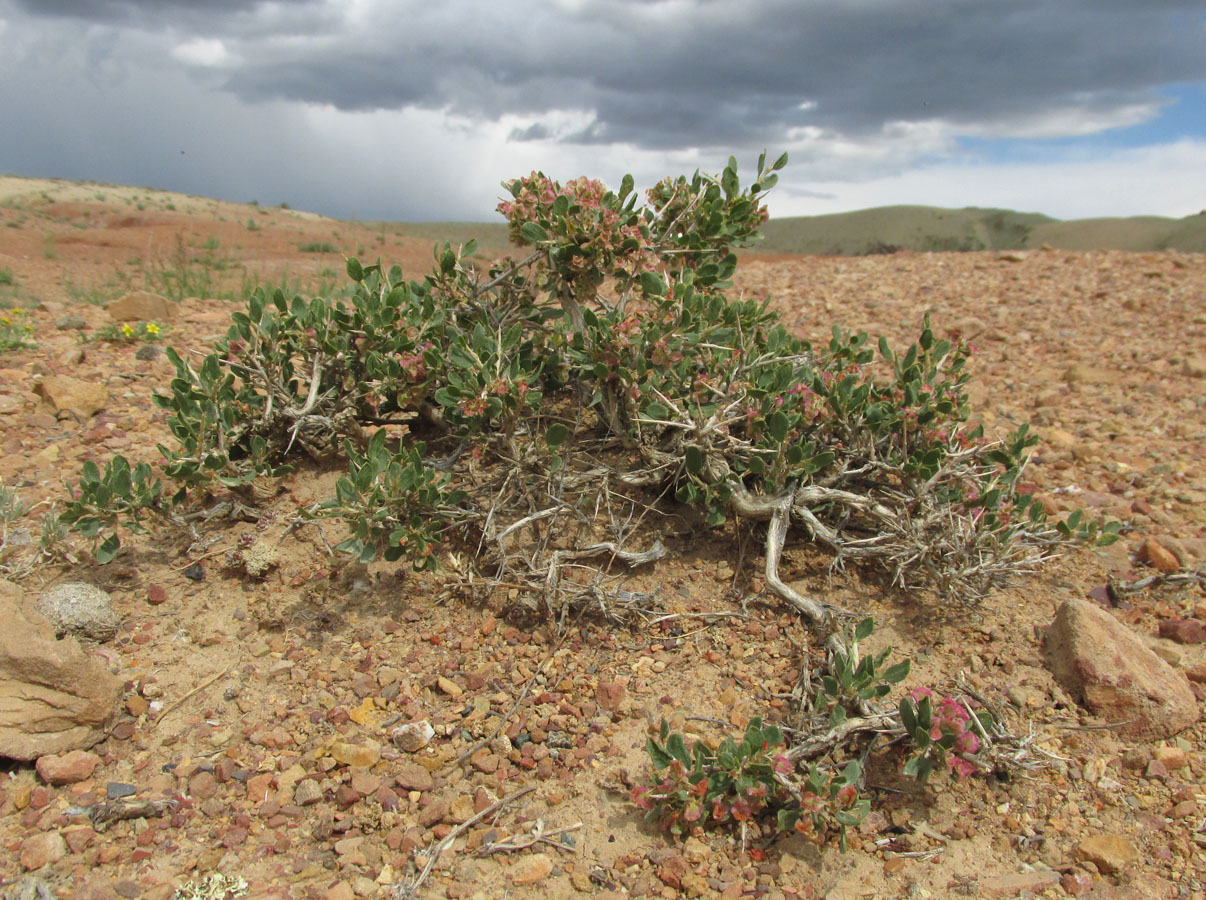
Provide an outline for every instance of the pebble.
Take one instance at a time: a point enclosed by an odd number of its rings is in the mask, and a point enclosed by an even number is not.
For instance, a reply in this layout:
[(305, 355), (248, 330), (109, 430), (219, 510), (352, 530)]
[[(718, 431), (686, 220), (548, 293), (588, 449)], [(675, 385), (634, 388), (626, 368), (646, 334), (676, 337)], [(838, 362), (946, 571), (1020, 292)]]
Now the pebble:
[(100, 762), (100, 757), (90, 751), (74, 750), (60, 755), (50, 755), (41, 757), (37, 760), (36, 769), (43, 780), (52, 785), (63, 785), (76, 783), (88, 779)]
[(464, 694), (464, 690), (461, 686), (449, 679), (440, 675), (437, 679), (437, 685), (443, 693), (454, 698), (459, 698)]
[(403, 790), (430, 791), (434, 786), (434, 781), (430, 772), (422, 766), (414, 763), (402, 763), (394, 773), (394, 780), (397, 786)]
[(61, 859), (68, 853), (68, 848), (64, 839), (58, 831), (51, 831), (34, 835), (21, 842), (19, 853), (19, 861), (26, 870), (35, 870)]
[(1120, 834), (1102, 833), (1085, 838), (1077, 844), (1074, 854), (1077, 859), (1093, 863), (1103, 873), (1109, 875), (1116, 874), (1125, 870), (1136, 863), (1139, 858), (1138, 852), (1130, 839)]
[(1165, 638), (1181, 644), (1200, 644), (1206, 642), (1206, 629), (1201, 622), (1194, 619), (1173, 619), (1159, 622), (1158, 633), (1161, 638)]
[(106, 799), (113, 800), (120, 799), (125, 797), (132, 796), (137, 793), (137, 787), (132, 784), (117, 782), (109, 782), (106, 786)]
[(294, 803), (299, 806), (309, 806), (321, 800), (323, 796), (322, 790), (315, 780), (311, 779), (304, 779), (298, 783), (294, 789)]
[(348, 766), (368, 768), (378, 763), (381, 758), (381, 749), (374, 741), (363, 744), (352, 744), (344, 742), (336, 742), (330, 748), (330, 756), (339, 763)]
[(391, 739), (395, 747), (405, 752), (414, 753), (428, 746), (435, 733), (430, 723), (426, 719), (399, 726), (391, 731)]
[(1169, 574), (1177, 571), (1180, 566), (1176, 556), (1155, 538), (1148, 538), (1141, 547), (1139, 553), (1139, 559), (1164, 574)]
[(539, 882), (546, 878), (551, 873), (553, 866), (552, 861), (548, 855), (543, 853), (535, 853), (523, 859), (509, 870), (512, 882), (516, 885), (527, 885)]

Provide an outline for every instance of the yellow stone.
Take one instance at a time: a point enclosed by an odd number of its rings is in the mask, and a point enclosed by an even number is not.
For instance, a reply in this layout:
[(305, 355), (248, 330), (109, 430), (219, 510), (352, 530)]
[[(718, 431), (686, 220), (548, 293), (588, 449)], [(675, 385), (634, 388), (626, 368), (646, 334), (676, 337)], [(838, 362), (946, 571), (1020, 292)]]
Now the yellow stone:
[(330, 748), (330, 756), (340, 764), (358, 767), (370, 767), (376, 764), (381, 758), (380, 746), (373, 742), (360, 745), (351, 744), (344, 742), (336, 742)]
[(375, 726), (380, 719), (380, 714), (372, 697), (366, 697), (359, 706), (348, 712), (349, 719), (362, 726), (369, 727)]

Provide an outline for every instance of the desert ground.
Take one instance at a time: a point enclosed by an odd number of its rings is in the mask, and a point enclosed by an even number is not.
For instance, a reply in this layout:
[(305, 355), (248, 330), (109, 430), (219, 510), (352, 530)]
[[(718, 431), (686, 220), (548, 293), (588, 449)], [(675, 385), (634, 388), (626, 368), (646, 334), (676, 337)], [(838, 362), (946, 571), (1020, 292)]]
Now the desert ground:
[[(115, 639), (86, 648), (125, 683), (120, 712), (85, 779), (49, 785), (30, 762), (0, 761), (0, 896), (165, 899), (176, 897), (324, 898), (393, 897), (432, 860), (417, 897), (617, 897), (876, 898), (975, 897), (1206, 898), (1206, 723), (1159, 741), (1135, 740), (1084, 707), (1055, 681), (1044, 659), (1043, 634), (1067, 598), (1090, 599), (1131, 630), (1206, 697), (1206, 644), (1161, 623), (1206, 620), (1206, 254), (1051, 250), (744, 257), (735, 289), (771, 301), (795, 333), (824, 340), (835, 323), (903, 343), (916, 337), (924, 315), (980, 345), (972, 362), (977, 413), (992, 434), (1030, 422), (1041, 437), (1026, 475), (1053, 513), (1081, 508), (1126, 522), (1125, 539), (1105, 549), (1076, 548), (973, 608), (891, 588), (878, 572), (831, 571), (827, 555), (798, 541), (785, 553), (784, 576), (798, 589), (877, 621), (874, 644), (914, 660), (904, 691), (922, 684), (953, 691), (960, 676), (997, 706), (1013, 733), (1032, 736), (1034, 769), (1007, 777), (904, 779), (890, 750), (867, 768), (873, 811), (841, 853), (836, 843), (720, 830), (677, 840), (647, 823), (626, 792), (649, 775), (645, 738), (662, 718), (704, 740), (738, 732), (754, 716), (783, 721), (808, 634), (798, 617), (762, 587), (760, 546), (730, 527), (675, 533), (669, 558), (633, 574), (632, 584), (658, 597), (665, 620), (621, 626), (584, 615), (563, 629), (514, 615), (506, 597), (466, 604), (441, 576), (381, 562), (364, 567), (331, 555), (335, 526), (295, 528), (295, 509), (330, 495), (337, 472), (302, 469), (253, 521), (213, 523), (198, 543), (163, 531), (130, 538), (114, 563), (96, 566), (83, 539), (42, 552), (39, 526), (87, 459), (153, 460), (169, 433), (151, 395), (170, 381), (173, 366), (144, 343), (99, 340), (116, 324), (105, 305), (136, 289), (173, 298), (161, 341), (185, 352), (207, 350), (256, 282), (303, 291), (338, 291), (347, 254), (399, 264), (416, 279), (431, 265), (431, 240), (289, 210), (182, 197), (145, 189), (0, 178), (0, 312), (33, 327), (32, 345), (0, 354), (0, 478), (30, 510), (8, 524), (0, 565), (28, 599), (64, 582), (87, 582), (108, 590), (122, 625)], [(107, 399), (95, 412), (56, 408), (40, 387), (53, 374), (104, 385)], [(115, 792), (160, 803), (160, 812), (95, 828), (87, 812)], [(1159, 579), (1132, 593), (1106, 591), (1158, 574), (1143, 549), (1152, 538), (1175, 551), (1179, 580)], [(233, 548), (270, 547), (273, 564), (260, 578), (224, 563)], [(426, 720), (435, 737), (413, 754), (390, 743), (391, 728)], [(434, 861), (425, 852), (453, 837)]]

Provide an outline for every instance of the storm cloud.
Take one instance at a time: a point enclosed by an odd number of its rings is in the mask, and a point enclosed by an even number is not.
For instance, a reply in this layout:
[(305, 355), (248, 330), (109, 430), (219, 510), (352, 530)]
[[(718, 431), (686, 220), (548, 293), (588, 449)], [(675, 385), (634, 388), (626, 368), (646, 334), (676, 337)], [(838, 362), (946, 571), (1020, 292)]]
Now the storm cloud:
[[(262, 156), (280, 159), (283, 135), (299, 143), (282, 169), (320, 165), (325, 155), (354, 168), (391, 155), (380, 146), (351, 145), (326, 129), (346, 125), (359, 141), (372, 140), (371, 120), (401, 160), (522, 161), (546, 168), (575, 161), (609, 167), (624, 159), (639, 167), (694, 161), (714, 169), (731, 153), (791, 150), (801, 198), (833, 191), (804, 189), (805, 181), (863, 183), (961, 159), (965, 141), (1057, 141), (1118, 132), (1156, 121), (1176, 99), (1170, 88), (1206, 84), (1206, 19), (1199, 0), (935, 0), (922, 4), (909, 0), (752, 0), (739, 4), (708, 0), (548, 0), (542, 3), (273, 0), (0, 0), (1, 36), (9, 50), (0, 75), (9, 86), (22, 85), (27, 97), (0, 96), (0, 112), (33, 127), (37, 104), (49, 118), (56, 103), (71, 116), (90, 94), (107, 114), (125, 97), (129, 133), (154, 141), (156, 120), (167, 122), (161, 136), (193, 141), (186, 122), (164, 111), (173, 91), (200, 129), (203, 144), (225, 129), (238, 129), (251, 166)], [(31, 156), (11, 130), (0, 141), (0, 167), (19, 172)], [(243, 130), (259, 117), (274, 131), (256, 136)], [(120, 155), (120, 139), (99, 141)], [(1203, 133), (1173, 137), (1201, 141)]]

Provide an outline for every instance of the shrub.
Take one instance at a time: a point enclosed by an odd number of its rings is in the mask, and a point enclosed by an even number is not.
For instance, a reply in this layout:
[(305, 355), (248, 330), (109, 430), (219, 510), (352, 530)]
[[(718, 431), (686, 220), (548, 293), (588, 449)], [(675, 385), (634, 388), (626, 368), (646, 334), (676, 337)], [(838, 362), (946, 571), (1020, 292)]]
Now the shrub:
[[(915, 344), (901, 350), (835, 328), (827, 342), (815, 344), (790, 334), (765, 302), (726, 296), (737, 262), (733, 249), (755, 239), (767, 212), (761, 201), (787, 157), (768, 165), (764, 154), (751, 185), (741, 188), (734, 159), (719, 176), (664, 179), (639, 202), (629, 176), (616, 193), (585, 177), (561, 185), (538, 172), (505, 184), (509, 198), (498, 206), (524, 256), (498, 259), (484, 271), (471, 261), (475, 245), (436, 247), (433, 271), (422, 280), (405, 280), (400, 269), (347, 261), (354, 289), (346, 301), (257, 290), (216, 347), (195, 368), (169, 348), (177, 376), (155, 402), (166, 410), (175, 445), (159, 448), (179, 502), (286, 473), (301, 454), (322, 462), (343, 459), (352, 467), (338, 498), (321, 512), (348, 517), (355, 534), (343, 547), (363, 558), (378, 554), (430, 566), (434, 541), (454, 535), (475, 548), (481, 581), (526, 581), (550, 611), (563, 613), (569, 585), (555, 598), (557, 553), (582, 553), (588, 510), (616, 510), (606, 528), (621, 534), (629, 514), (664, 496), (698, 510), (708, 527), (736, 519), (766, 523), (767, 584), (815, 624), (828, 618), (823, 605), (792, 590), (778, 578), (778, 559), (789, 533), (805, 535), (833, 552), (837, 566), (851, 560), (885, 567), (900, 585), (929, 587), (945, 597), (969, 602), (1040, 561), (1064, 536), (1099, 537), (1096, 524), (1049, 525), (1039, 505), (1016, 489), (1033, 437), (1023, 428), (999, 442), (968, 426), (968, 344), (938, 335), (927, 319)], [(534, 513), (550, 527), (577, 518), (582, 528), (561, 528), (521, 561), (503, 542)], [(426, 444), (381, 430), (404, 424)]]

